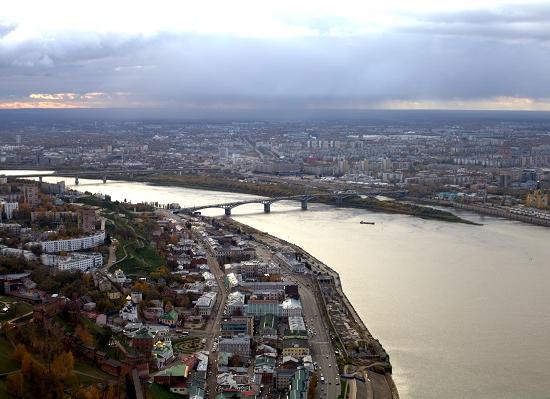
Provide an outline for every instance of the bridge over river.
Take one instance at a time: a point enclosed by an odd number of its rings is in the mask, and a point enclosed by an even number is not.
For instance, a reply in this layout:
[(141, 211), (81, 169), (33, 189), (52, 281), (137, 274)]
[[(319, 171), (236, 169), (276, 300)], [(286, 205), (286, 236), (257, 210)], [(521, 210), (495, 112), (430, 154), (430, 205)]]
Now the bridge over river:
[(262, 198), (232, 202), (212, 204), (190, 207), (174, 209), (173, 213), (193, 213), (204, 209), (215, 208), (219, 208), (224, 209), (225, 215), (230, 216), (232, 208), (247, 204), (263, 204), (264, 213), (269, 213), (271, 210), (271, 205), (279, 201), (300, 201), (302, 210), (307, 210), (308, 206), (308, 202), (320, 198), (332, 198), (337, 206), (342, 205), (346, 198), (355, 197), (358, 195), (356, 191), (347, 191), (347, 192), (312, 194), (306, 194), (290, 196), (286, 196)]
[(109, 176), (127, 176), (131, 178), (138, 175), (147, 175), (169, 173), (178, 174), (189, 173), (193, 173), (201, 171), (207, 171), (211, 169), (201, 167), (187, 167), (183, 168), (157, 169), (132, 169), (100, 170), (73, 170), (65, 171), (61, 170), (57, 171), (44, 173), (44, 172), (12, 174), (5, 176), (11, 178), (38, 178), (41, 183), (44, 177), (74, 177), (76, 186), (79, 184), (79, 178), (101, 178), (105, 184)]

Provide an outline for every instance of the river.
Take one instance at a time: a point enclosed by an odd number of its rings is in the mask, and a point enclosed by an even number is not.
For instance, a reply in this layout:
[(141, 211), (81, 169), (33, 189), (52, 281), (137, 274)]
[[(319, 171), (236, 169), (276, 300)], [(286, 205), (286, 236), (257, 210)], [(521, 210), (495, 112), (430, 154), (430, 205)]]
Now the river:
[[(272, 205), (272, 214), (263, 214), (261, 204), (251, 204), (233, 209), (233, 217), (238, 221), (297, 244), (339, 272), (346, 294), (375, 337), (379, 338), (391, 357), (396, 384), (403, 399), (524, 398), (534, 399), (550, 397), (550, 290), (550, 229), (521, 223), (463, 212), (456, 212), (461, 216), (484, 225), (478, 226), (424, 220), (408, 216), (377, 213), (355, 209), (343, 209), (312, 203), (308, 211), (299, 211), (299, 203), (281, 202)], [(187, 206), (224, 202), (252, 197), (247, 195), (123, 182), (109, 182), (81, 179), (78, 189), (109, 194), (115, 200), (174, 202)], [(223, 209), (203, 212), (209, 215), (222, 215)], [(361, 220), (374, 221), (376, 225), (360, 225)], [(70, 186), (75, 182), (71, 179), (65, 179)]]

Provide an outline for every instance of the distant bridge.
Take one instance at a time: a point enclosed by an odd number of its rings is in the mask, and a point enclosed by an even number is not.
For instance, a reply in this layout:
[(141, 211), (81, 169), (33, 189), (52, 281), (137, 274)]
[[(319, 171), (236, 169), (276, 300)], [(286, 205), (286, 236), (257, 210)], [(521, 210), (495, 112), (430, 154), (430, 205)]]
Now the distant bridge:
[(5, 175), (9, 178), (38, 178), (41, 183), (44, 177), (74, 177), (76, 186), (79, 184), (79, 178), (101, 178), (105, 184), (109, 176), (118, 175), (127, 175), (133, 178), (135, 175), (143, 175), (164, 173), (168, 172), (178, 174), (202, 171), (211, 170), (203, 167), (187, 167), (185, 168), (157, 169), (142, 169), (124, 170), (120, 169), (114, 170), (97, 170), (65, 171), (56, 171), (52, 173), (29, 173), (13, 175)]
[(342, 205), (346, 198), (355, 197), (358, 195), (356, 191), (348, 191), (347, 192), (320, 194), (308, 194), (255, 199), (223, 203), (205, 205), (190, 207), (174, 209), (173, 213), (193, 213), (204, 209), (215, 208), (219, 208), (224, 209), (226, 216), (230, 216), (232, 208), (247, 204), (263, 204), (264, 213), (269, 213), (271, 210), (271, 204), (276, 202), (285, 200), (294, 201), (300, 201), (302, 210), (307, 210), (309, 201), (319, 198), (333, 198), (337, 206)]

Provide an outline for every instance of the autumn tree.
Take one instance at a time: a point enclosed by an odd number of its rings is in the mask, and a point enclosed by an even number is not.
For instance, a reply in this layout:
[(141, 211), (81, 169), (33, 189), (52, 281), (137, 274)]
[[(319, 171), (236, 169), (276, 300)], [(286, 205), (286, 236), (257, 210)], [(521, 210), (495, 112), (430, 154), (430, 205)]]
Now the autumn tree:
[(21, 344), (17, 344), (13, 353), (13, 357), (16, 362), (21, 363), (23, 356), (26, 352), (27, 354), (28, 352), (26, 348), (25, 345)]
[(83, 327), (79, 324), (75, 329), (75, 334), (78, 339), (84, 344), (88, 346), (93, 346), (94, 342), (93, 336), (91, 334), (87, 329)]
[(119, 387), (116, 385), (109, 385), (109, 386), (104, 394), (104, 398), (102, 399), (118, 399), (119, 397)]
[(54, 360), (51, 369), (52, 375), (59, 380), (63, 380), (71, 375), (74, 365), (74, 360), (72, 352), (64, 352), (57, 356)]
[(228, 363), (229, 367), (241, 367), (243, 363), (242, 360), (240, 356), (235, 354), (228, 359)]
[(308, 396), (307, 394), (308, 399), (314, 399), (315, 397), (317, 387), (318, 383), (318, 377), (316, 373), (312, 374), (311, 376), (308, 391)]
[(21, 371), (22, 375), (26, 377), (31, 375), (32, 372), (33, 362), (32, 356), (28, 352), (24, 352), (22, 355), (21, 360)]
[(23, 375), (19, 372), (11, 374), (6, 377), (6, 389), (9, 394), (15, 397), (19, 398), (23, 396), (23, 386), (24, 382)]
[(76, 399), (101, 399), (102, 397), (102, 392), (95, 386), (90, 386), (88, 387), (83, 387), (78, 390), (75, 395)]

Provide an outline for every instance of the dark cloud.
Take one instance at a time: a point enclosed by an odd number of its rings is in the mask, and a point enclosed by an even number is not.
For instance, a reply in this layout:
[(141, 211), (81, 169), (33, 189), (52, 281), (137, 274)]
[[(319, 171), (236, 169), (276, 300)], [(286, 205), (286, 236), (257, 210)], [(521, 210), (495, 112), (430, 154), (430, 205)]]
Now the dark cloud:
[(550, 54), (540, 42), (533, 42), (528, 45), (482, 37), (411, 34), (403, 33), (375, 34), (363, 37), (290, 39), (252, 39), (165, 34), (150, 37), (85, 34), (73, 34), (51, 41), (26, 42), (15, 48), (0, 47), (0, 96), (24, 97), (31, 93), (88, 92), (127, 93), (131, 101), (161, 104), (169, 106), (260, 107), (364, 106), (390, 100), (431, 100), (480, 99), (497, 96), (510, 96), (540, 98), (548, 97), (550, 82), (547, 67), (550, 63)]
[(16, 25), (12, 24), (4, 24), (0, 23), (0, 39), (7, 35), (16, 29)]
[(401, 29), (408, 33), (420, 33), (434, 35), (463, 36), (489, 38), (496, 40), (510, 40), (514, 41), (525, 40), (530, 40), (546, 42), (550, 42), (550, 4), (524, 4), (504, 6), (489, 10), (484, 9), (455, 12), (430, 14), (413, 17), (420, 23)]
[(498, 7), (490, 10), (484, 9), (432, 14), (422, 17), (416, 17), (419, 19), (428, 22), (451, 23), (484, 24), (499, 24), (522, 23), (548, 23), (550, 20), (550, 4), (517, 4)]

